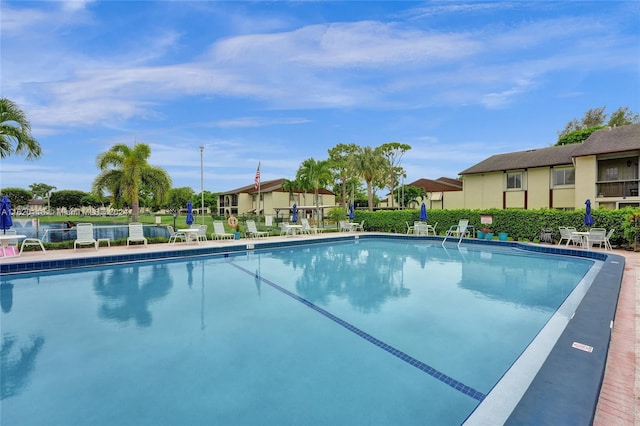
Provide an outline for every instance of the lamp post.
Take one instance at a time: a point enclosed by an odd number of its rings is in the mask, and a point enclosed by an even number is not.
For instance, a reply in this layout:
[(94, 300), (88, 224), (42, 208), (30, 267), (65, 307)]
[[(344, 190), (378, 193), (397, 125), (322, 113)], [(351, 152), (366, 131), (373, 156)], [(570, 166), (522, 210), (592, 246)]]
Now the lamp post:
[(200, 150), (201, 174), (201, 219), (203, 226), (204, 224), (204, 196), (203, 181), (204, 183), (203, 174), (203, 154), (204, 146), (199, 146)]

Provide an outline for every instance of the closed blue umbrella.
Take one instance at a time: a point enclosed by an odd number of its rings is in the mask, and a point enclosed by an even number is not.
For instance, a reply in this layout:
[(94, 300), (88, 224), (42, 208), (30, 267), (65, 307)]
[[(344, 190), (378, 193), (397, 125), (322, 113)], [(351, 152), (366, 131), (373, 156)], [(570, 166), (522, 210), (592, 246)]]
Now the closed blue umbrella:
[(349, 219), (352, 220), (354, 219), (354, 206), (352, 202), (349, 207)]
[(192, 211), (193, 208), (192, 203), (191, 201), (188, 201), (187, 205), (187, 209), (186, 224), (190, 226), (193, 224), (194, 220), (193, 214)]
[(297, 204), (294, 203), (292, 207), (292, 220), (295, 224), (298, 220), (298, 215)]
[(3, 196), (0, 200), (0, 227), (3, 231), (6, 235), (6, 230), (13, 226), (11, 214), (11, 203), (7, 196)]
[(422, 203), (421, 205), (420, 216), (420, 220), (424, 222), (426, 222), (428, 217), (425, 203)]
[(587, 199), (585, 203), (586, 207), (586, 211), (584, 219), (584, 225), (588, 227), (592, 226), (594, 224), (594, 220), (591, 215), (591, 203), (590, 199)]

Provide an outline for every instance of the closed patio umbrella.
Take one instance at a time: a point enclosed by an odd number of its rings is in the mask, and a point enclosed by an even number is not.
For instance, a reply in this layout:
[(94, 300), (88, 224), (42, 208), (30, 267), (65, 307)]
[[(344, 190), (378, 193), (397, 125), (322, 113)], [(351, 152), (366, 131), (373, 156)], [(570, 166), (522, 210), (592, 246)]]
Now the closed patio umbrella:
[(292, 207), (292, 222), (297, 223), (298, 219), (298, 215), (297, 204), (294, 203)]
[(425, 203), (423, 203), (421, 204), (420, 217), (420, 221), (426, 222), (428, 217)]
[(594, 225), (594, 220), (591, 215), (591, 203), (590, 199), (587, 199), (585, 203), (586, 207), (586, 211), (584, 219), (584, 225), (588, 227)]
[(191, 201), (188, 201), (187, 205), (187, 209), (186, 224), (190, 226), (193, 224), (194, 220), (193, 214), (192, 211), (193, 208), (192, 203)]
[(6, 234), (6, 230), (13, 226), (11, 214), (11, 203), (7, 196), (3, 196), (0, 200), (0, 227), (3, 231), (4, 234)]
[(354, 207), (353, 203), (350, 203), (349, 210), (349, 219), (352, 220), (354, 219)]

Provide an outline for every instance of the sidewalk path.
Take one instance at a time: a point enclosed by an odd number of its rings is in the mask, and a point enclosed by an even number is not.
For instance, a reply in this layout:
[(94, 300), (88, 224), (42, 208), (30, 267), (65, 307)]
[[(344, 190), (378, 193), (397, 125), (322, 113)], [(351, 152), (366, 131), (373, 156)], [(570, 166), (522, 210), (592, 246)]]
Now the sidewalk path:
[(638, 367), (640, 360), (640, 253), (626, 252), (616, 250), (616, 254), (625, 255), (626, 261), (622, 285), (617, 307), (611, 342), (608, 355), (603, 384), (601, 390), (593, 426), (640, 425), (640, 377)]

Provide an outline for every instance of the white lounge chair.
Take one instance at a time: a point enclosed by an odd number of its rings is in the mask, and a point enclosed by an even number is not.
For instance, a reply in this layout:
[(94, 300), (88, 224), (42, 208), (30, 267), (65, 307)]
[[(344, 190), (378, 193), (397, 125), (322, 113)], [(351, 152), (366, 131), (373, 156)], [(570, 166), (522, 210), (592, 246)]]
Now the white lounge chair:
[(316, 227), (312, 227), (309, 222), (307, 218), (303, 218), (301, 219), (302, 231), (303, 233), (312, 234), (316, 234), (322, 231)]
[(42, 251), (46, 256), (46, 250), (41, 240), (37, 238), (25, 238), (22, 242), (20, 250), (20, 254), (21, 256), (25, 246), (39, 246)]
[(143, 227), (142, 223), (129, 223), (129, 236), (127, 239), (127, 246), (129, 246), (131, 242), (143, 242), (145, 247), (147, 246), (147, 238), (144, 237)]
[(169, 225), (167, 228), (169, 232), (170, 236), (168, 242), (169, 243), (176, 243), (177, 239), (181, 239), (184, 243), (186, 241), (186, 237), (185, 233), (180, 231), (176, 232), (173, 227)]
[(221, 221), (214, 221), (213, 224), (214, 231), (211, 235), (212, 239), (223, 239), (227, 238), (230, 239), (234, 239), (234, 234), (230, 233), (226, 233), (223, 222)]
[(94, 237), (93, 224), (89, 223), (79, 223), (75, 226), (77, 235), (74, 244), (74, 250), (76, 252), (77, 246), (88, 245), (93, 245), (97, 251), (98, 249), (99, 242)]
[(248, 237), (253, 238), (265, 237), (269, 235), (269, 232), (265, 231), (258, 231), (254, 220), (248, 220), (246, 221), (247, 229), (246, 233)]
[(349, 222), (347, 221), (341, 221), (339, 222), (340, 232), (351, 232), (352, 230), (352, 228)]
[(442, 242), (443, 248), (445, 243), (448, 237), (454, 237), (459, 238), (458, 243), (458, 248), (462, 241), (462, 240), (468, 231), (468, 227), (469, 219), (461, 219), (457, 225), (453, 225), (448, 229)]

